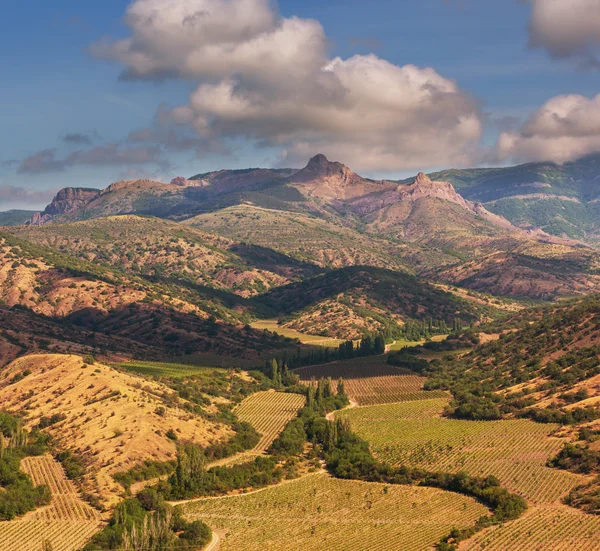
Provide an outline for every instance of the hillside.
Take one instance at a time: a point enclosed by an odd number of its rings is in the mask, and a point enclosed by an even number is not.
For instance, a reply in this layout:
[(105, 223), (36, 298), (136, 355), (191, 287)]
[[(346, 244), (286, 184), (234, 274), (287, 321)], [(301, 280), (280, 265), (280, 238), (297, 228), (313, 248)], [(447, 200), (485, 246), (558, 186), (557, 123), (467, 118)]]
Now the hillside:
[[(256, 307), (234, 294), (175, 280), (151, 280), (124, 272), (117, 267), (80, 259), (5, 234), (1, 237), (0, 258), (0, 299), (5, 306), (24, 308), (35, 314), (63, 322), (55, 326), (59, 335), (65, 326), (135, 341), (137, 345), (131, 347), (130, 354), (136, 354), (146, 347), (148, 354), (160, 349), (162, 355), (179, 355), (200, 352), (211, 352), (229, 355), (256, 356), (267, 351), (288, 346), (284, 339), (245, 327), (245, 320), (252, 319), (249, 311)], [(123, 347), (118, 342), (113, 351), (120, 352)], [(107, 343), (101, 337), (98, 343)], [(93, 340), (82, 341), (91, 344)]]
[[(430, 366), (429, 375), (433, 378), (430, 387), (440, 386), (451, 389), (455, 396), (454, 408), (459, 416), (479, 418), (524, 415), (543, 422), (552, 421), (600, 426), (594, 410), (584, 413), (588, 406), (595, 408), (600, 405), (600, 302), (597, 294), (585, 298), (543, 307), (524, 310), (485, 328), (486, 333), (497, 332), (499, 338), (482, 344), (453, 362), (444, 361)], [(576, 417), (570, 419), (568, 412)]]
[(513, 223), (523, 228), (537, 227), (551, 234), (584, 240), (596, 246), (599, 242), (600, 220), (598, 183), (600, 179), (600, 155), (595, 154), (561, 165), (550, 163), (530, 163), (513, 167), (458, 170), (454, 169), (431, 174), (431, 179), (449, 180), (466, 199), (482, 202), (486, 208), (509, 219)]
[(257, 302), (268, 304), (283, 317), (284, 326), (311, 334), (317, 334), (347, 339), (359, 338), (364, 332), (397, 331), (408, 322), (425, 323), (432, 319), (437, 327), (441, 320), (449, 327), (459, 316), (466, 324), (497, 313), (493, 308), (486, 308), (478, 304), (443, 291), (413, 276), (387, 270), (361, 266), (357, 266), (329, 272), (321, 276), (274, 289), (266, 294), (256, 298)]
[(560, 257), (549, 258), (534, 256), (525, 249), (523, 253), (510, 253), (498, 252), (456, 265), (430, 271), (425, 274), (432, 279), (499, 296), (516, 298), (542, 300), (553, 300), (560, 297), (580, 295), (600, 290), (600, 274), (595, 256), (590, 257), (583, 251), (579, 254), (570, 254)]
[(228, 239), (203, 232), (197, 229), (157, 218), (126, 215), (105, 217), (74, 223), (24, 227), (17, 230), (15, 234), (36, 244), (46, 246), (90, 262), (106, 264), (143, 277), (187, 281), (195, 285), (201, 285), (229, 291), (245, 298), (289, 282), (291, 278), (303, 277), (305, 269), (310, 274), (316, 274), (316, 269), (280, 255), (272, 259), (261, 258), (261, 252), (246, 248)]
[(0, 402), (7, 411), (25, 415), (25, 426), (31, 428), (38, 424), (43, 417), (57, 416), (58, 420), (45, 429), (51, 434), (58, 449), (69, 450), (82, 458), (86, 467), (82, 482), (84, 488), (109, 504), (114, 504), (121, 488), (110, 475), (128, 469), (146, 460), (164, 461), (175, 457), (177, 443), (166, 435), (170, 429), (181, 438), (204, 444), (226, 439), (231, 433), (227, 426), (188, 413), (169, 398), (172, 393), (167, 387), (155, 382), (143, 380), (101, 364), (86, 365), (81, 357), (64, 355), (31, 355), (14, 362), (2, 371), (0, 383)]
[(400, 244), (392, 243), (384, 239), (359, 232), (337, 220), (328, 220), (305, 213), (295, 213), (243, 204), (227, 208), (217, 212), (199, 215), (182, 222), (187, 226), (197, 227), (203, 231), (225, 236), (240, 243), (248, 243), (275, 250), (303, 262), (326, 268), (337, 268), (354, 265), (371, 265), (401, 270), (405, 269), (402, 255), (409, 255), (417, 259), (422, 258), (424, 263), (444, 261), (444, 254), (436, 251), (427, 252), (416, 249), (412, 251)]

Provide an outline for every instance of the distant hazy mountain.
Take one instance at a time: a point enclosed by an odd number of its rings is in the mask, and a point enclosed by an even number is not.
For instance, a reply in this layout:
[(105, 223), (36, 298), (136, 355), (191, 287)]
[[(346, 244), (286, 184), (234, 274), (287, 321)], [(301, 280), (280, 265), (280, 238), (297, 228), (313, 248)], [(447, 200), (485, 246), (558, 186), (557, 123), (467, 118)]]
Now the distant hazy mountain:
[(550, 234), (582, 240), (594, 245), (600, 244), (600, 154), (593, 154), (576, 161), (559, 165), (552, 163), (531, 163), (513, 167), (484, 169), (448, 170), (431, 174), (430, 178), (451, 182), (458, 192), (467, 199), (483, 203), (487, 209), (506, 218), (516, 225), (524, 228), (537, 227)]
[(13, 226), (25, 224), (29, 220), (30, 220), (35, 213), (35, 211), (23, 210), (8, 210), (10, 211), (0, 212), (0, 226)]

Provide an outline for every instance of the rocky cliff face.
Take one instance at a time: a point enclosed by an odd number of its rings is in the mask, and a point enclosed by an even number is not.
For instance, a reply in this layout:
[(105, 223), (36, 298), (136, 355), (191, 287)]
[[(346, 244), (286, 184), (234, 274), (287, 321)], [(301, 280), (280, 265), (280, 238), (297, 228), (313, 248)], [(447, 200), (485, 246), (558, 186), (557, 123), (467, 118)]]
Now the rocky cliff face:
[(47, 206), (45, 210), (34, 214), (30, 222), (31, 225), (42, 225), (48, 222), (57, 216), (74, 212), (82, 208), (88, 203), (100, 195), (100, 190), (87, 188), (65, 188), (59, 191), (51, 203)]
[(298, 185), (298, 189), (309, 196), (329, 200), (346, 200), (387, 189), (396, 186), (390, 182), (381, 182), (363, 178), (341, 163), (329, 161), (324, 155), (320, 154), (310, 159), (308, 165), (290, 178), (290, 182)]

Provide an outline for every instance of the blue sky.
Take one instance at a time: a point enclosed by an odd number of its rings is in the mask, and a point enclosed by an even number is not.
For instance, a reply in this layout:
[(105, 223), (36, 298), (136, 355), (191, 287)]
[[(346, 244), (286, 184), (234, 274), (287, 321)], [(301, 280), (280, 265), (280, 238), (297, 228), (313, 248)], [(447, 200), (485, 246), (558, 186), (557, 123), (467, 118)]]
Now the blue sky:
[[(438, 133), (448, 137), (424, 150), (432, 135), (422, 129), (441, 120), (438, 112), (394, 98), (389, 109), (398, 111), (398, 130), (378, 121), (382, 113), (370, 91), (356, 91), (354, 111), (340, 115), (323, 92), (311, 87), (297, 96), (314, 112), (332, 113), (332, 132), (322, 123), (307, 129), (307, 112), (292, 112), (290, 119), (298, 118), (298, 128), (273, 129), (277, 124), (270, 118), (219, 119), (215, 105), (195, 107), (189, 96), (205, 82), (232, 78), (229, 73), (207, 75), (201, 71), (166, 79), (118, 78), (132, 64), (114, 49), (102, 55), (90, 53), (90, 46), (105, 37), (120, 39), (131, 36), (131, 24), (123, 21), (129, 1), (4, 0), (0, 22), (0, 65), (3, 71), (0, 92), (0, 208), (37, 208), (45, 204), (49, 191), (68, 186), (103, 187), (116, 180), (144, 175), (164, 179), (228, 167), (303, 165), (303, 160), (324, 146), (337, 159), (367, 175), (392, 177), (449, 165), (496, 164), (533, 160), (546, 154), (562, 162), (560, 151), (568, 150), (571, 157), (590, 152), (597, 142), (574, 132), (565, 148), (542, 133), (531, 140), (538, 127), (526, 126), (526, 120), (554, 98), (567, 94), (584, 96), (577, 103), (578, 118), (586, 108), (588, 121), (597, 114), (596, 103), (588, 104), (599, 92), (599, 71), (581, 61), (594, 57), (600, 34), (593, 27), (585, 44), (556, 45), (552, 27), (539, 29), (536, 47), (530, 47), (533, 4), (529, 2), (488, 0), (372, 0), (368, 2), (356, 0), (279, 0), (279, 19), (317, 20), (322, 26), (327, 60), (373, 56), (390, 64), (376, 67), (378, 80), (395, 67), (417, 66), (417, 77), (426, 67), (434, 70), (449, 106), (446, 112), (458, 104), (456, 119), (476, 118), (479, 128), (459, 129), (450, 120), (439, 124)], [(154, 118), (158, 107), (170, 108), (192, 104), (193, 117), (207, 117), (211, 127), (194, 148), (170, 147), (160, 140), (126, 141), (131, 132), (157, 127)], [(249, 71), (235, 84), (255, 100), (257, 94), (273, 95), (274, 110), (283, 103), (286, 90), (261, 82)], [(363, 145), (336, 117), (347, 119), (356, 112), (373, 123), (357, 127), (357, 134), (369, 135)], [(363, 68), (342, 64), (340, 78), (348, 88)], [(197, 136), (197, 123), (172, 130), (190, 139)], [(448, 81), (454, 81), (460, 91), (447, 100)], [(399, 88), (395, 96), (414, 95), (412, 89)], [(498, 148), (498, 135), (507, 132), (506, 144)], [(413, 131), (415, 151), (405, 154)], [(213, 9), (227, 0), (209, 0)], [(314, 76), (308, 71), (305, 77), (297, 82), (309, 82)], [(459, 148), (454, 149), (448, 144), (463, 140)], [(365, 151), (364, 161), (356, 152)], [(189, 4), (192, 0), (170, 0)]]

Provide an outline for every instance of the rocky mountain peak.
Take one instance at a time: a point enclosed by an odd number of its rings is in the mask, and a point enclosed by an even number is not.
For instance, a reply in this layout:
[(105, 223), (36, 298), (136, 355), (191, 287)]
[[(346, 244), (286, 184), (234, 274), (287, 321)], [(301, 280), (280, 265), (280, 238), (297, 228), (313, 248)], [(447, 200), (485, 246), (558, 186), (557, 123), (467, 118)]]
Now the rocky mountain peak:
[(313, 169), (313, 170), (327, 168), (330, 162), (324, 154), (317, 154), (310, 159), (308, 163), (306, 168)]
[(414, 184), (419, 185), (427, 185), (432, 184), (432, 182), (430, 178), (424, 173), (420, 171), (416, 177)]

